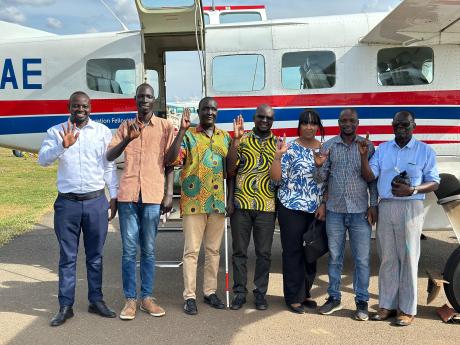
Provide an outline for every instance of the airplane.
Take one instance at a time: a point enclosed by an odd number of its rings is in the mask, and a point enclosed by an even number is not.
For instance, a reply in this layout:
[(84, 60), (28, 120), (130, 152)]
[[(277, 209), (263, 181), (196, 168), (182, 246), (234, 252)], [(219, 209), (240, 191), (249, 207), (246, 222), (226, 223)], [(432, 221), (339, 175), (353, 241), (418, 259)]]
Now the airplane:
[[(203, 95), (215, 97), (219, 105), (218, 126), (231, 132), (233, 119), (242, 113), (248, 130), (251, 128), (252, 116), (258, 104), (269, 103), (276, 111), (275, 134), (295, 138), (298, 114), (306, 107), (318, 109), (326, 129), (327, 139), (338, 133), (337, 117), (342, 107), (357, 108), (360, 118), (360, 134), (369, 132), (375, 144), (393, 138), (391, 120), (396, 111), (406, 108), (415, 114), (417, 125), (415, 137), (430, 144), (436, 151), (440, 172), (453, 176), (456, 182), (460, 176), (460, 95), (458, 77), (460, 70), (460, 2), (456, 0), (404, 0), (390, 13), (369, 13), (276, 20), (267, 20), (264, 6), (239, 6), (203, 7), (200, 0), (185, 0), (183, 6), (156, 7), (152, 0), (135, 0), (141, 25), (139, 30), (61, 36), (11, 23), (0, 22), (0, 30), (5, 33), (0, 40), (1, 61), (0, 98), (0, 146), (37, 153), (47, 128), (67, 119), (67, 98), (75, 90), (86, 91), (92, 100), (92, 118), (115, 130), (123, 120), (135, 117), (136, 110), (133, 98), (136, 85), (146, 80), (158, 91), (156, 110), (161, 117), (167, 115), (165, 52), (184, 51), (197, 51), (199, 56)], [(460, 312), (460, 250), (456, 250), (449, 259), (444, 278), (452, 283), (444, 287), (451, 304)], [(431, 195), (426, 202), (426, 229), (447, 228), (450, 223)], [(448, 213), (451, 220), (459, 213), (459, 200), (453, 200), (457, 211)], [(460, 243), (460, 226), (453, 227)], [(444, 190), (455, 190), (448, 185)]]

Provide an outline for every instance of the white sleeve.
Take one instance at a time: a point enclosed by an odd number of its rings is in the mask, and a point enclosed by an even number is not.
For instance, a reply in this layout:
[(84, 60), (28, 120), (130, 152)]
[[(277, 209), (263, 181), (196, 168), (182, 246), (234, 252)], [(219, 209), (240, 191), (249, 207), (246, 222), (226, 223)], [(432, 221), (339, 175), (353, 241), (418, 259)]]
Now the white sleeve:
[(60, 136), (58, 131), (52, 127), (52, 128), (48, 129), (45, 139), (44, 139), (39, 152), (38, 161), (41, 166), (48, 166), (61, 157), (66, 150), (62, 144), (62, 140)]

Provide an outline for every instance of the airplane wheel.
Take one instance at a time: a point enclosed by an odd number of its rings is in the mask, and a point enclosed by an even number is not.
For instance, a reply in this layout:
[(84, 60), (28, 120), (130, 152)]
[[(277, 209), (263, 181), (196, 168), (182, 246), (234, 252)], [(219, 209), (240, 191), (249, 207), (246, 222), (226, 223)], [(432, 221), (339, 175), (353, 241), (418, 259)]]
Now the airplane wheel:
[(460, 312), (460, 247), (458, 247), (450, 256), (445, 266), (444, 273), (444, 279), (451, 283), (449, 284), (444, 284), (445, 293), (449, 301), (454, 309), (458, 312)]
[(19, 158), (23, 157), (23, 153), (19, 150), (12, 150), (14, 156)]

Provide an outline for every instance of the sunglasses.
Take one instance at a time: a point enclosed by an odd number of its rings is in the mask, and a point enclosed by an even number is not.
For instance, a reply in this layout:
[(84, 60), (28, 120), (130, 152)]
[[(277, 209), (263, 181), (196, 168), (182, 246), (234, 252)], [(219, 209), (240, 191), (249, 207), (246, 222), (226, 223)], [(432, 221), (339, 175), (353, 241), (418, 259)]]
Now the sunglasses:
[(392, 125), (394, 127), (398, 127), (400, 126), (405, 128), (409, 128), (411, 126), (412, 122), (393, 122)]
[(267, 120), (265, 121), (270, 122), (274, 120), (275, 119), (271, 116), (257, 115), (256, 114), (256, 118), (260, 120)]

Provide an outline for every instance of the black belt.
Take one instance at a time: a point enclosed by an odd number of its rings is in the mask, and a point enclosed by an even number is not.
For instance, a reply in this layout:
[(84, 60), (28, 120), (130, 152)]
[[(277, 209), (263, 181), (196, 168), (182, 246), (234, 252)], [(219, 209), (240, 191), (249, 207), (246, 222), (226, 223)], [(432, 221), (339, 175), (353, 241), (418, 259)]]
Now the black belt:
[(59, 196), (69, 200), (80, 201), (88, 200), (96, 198), (104, 194), (104, 189), (103, 189), (92, 192), (84, 193), (63, 193), (59, 192), (58, 194)]

